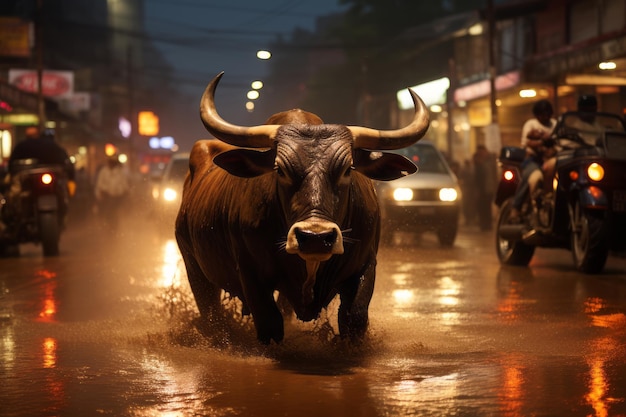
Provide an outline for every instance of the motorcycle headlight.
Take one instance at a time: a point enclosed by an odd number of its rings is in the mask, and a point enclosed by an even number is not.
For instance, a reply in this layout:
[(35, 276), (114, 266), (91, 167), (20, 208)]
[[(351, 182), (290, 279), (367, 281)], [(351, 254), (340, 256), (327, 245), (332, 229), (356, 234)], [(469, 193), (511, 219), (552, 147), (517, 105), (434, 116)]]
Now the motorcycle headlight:
[(164, 200), (168, 201), (172, 201), (176, 200), (177, 196), (177, 191), (171, 188), (166, 188), (163, 192), (163, 196)]
[(396, 201), (409, 201), (413, 199), (413, 190), (409, 188), (395, 188), (393, 192), (393, 199)]
[(441, 201), (448, 202), (452, 202), (457, 200), (458, 196), (457, 190), (454, 188), (441, 188), (439, 191), (439, 198)]
[(594, 162), (594, 163), (590, 164), (587, 169), (587, 174), (590, 179), (594, 181), (601, 181), (604, 177), (604, 168), (600, 164)]

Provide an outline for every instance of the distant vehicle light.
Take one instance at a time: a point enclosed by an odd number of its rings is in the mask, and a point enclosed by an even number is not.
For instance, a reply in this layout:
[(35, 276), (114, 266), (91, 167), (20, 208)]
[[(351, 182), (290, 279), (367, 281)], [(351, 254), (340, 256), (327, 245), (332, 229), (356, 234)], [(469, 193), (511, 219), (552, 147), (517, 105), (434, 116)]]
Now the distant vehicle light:
[(506, 181), (510, 181), (514, 179), (515, 175), (514, 175), (513, 171), (509, 170), (507, 170), (503, 172), (503, 176)]
[(177, 191), (171, 188), (166, 188), (163, 192), (163, 196), (164, 200), (168, 201), (172, 201), (176, 200), (177, 196)]
[(41, 182), (46, 185), (48, 185), (52, 183), (53, 179), (52, 175), (48, 173), (46, 173), (41, 176)]
[(457, 190), (453, 188), (441, 188), (439, 191), (439, 199), (442, 201), (450, 202), (455, 201), (457, 200), (458, 196)]
[(413, 190), (409, 188), (396, 188), (393, 192), (393, 197), (395, 201), (409, 201), (413, 199)]
[(590, 164), (588, 168), (587, 169), (587, 173), (590, 179), (594, 181), (601, 181), (604, 177), (604, 168), (600, 164), (593, 162), (595, 163)]

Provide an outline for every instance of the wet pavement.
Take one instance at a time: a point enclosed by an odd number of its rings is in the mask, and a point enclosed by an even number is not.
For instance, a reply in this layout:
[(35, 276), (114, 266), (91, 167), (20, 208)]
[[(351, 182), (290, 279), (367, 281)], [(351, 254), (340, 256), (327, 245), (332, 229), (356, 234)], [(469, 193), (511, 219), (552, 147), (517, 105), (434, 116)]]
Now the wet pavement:
[(284, 343), (267, 346), (257, 344), (250, 320), (241, 320), (227, 335), (214, 331), (198, 332), (194, 324), (196, 312), (169, 222), (153, 221), (143, 212), (123, 220), (124, 228), (117, 233), (100, 229), (90, 221), (71, 222), (63, 239), (59, 258), (43, 258), (37, 246), (22, 246), (22, 257), (0, 261), (0, 416), (426, 416), (626, 416), (626, 259), (611, 256), (604, 274), (587, 276), (573, 270), (571, 255), (565, 250), (538, 250), (530, 268), (502, 268), (497, 262), (492, 233), (464, 227), (453, 249), (440, 249), (434, 236), (399, 236), (395, 246), (380, 249), (377, 284), (370, 308), (370, 333), (363, 346), (353, 346), (336, 339), (336, 301), (322, 319), (310, 324), (287, 318)]

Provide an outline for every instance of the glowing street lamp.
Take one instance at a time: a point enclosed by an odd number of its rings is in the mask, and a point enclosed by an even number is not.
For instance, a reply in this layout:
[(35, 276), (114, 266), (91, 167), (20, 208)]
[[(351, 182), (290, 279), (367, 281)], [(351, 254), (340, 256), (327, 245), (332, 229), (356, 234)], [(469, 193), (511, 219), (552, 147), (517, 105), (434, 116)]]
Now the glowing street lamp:
[(260, 94), (259, 93), (258, 91), (254, 90), (249, 90), (247, 94), (247, 98), (250, 100), (254, 100), (258, 98)]
[(262, 60), (267, 60), (271, 58), (271, 54), (269, 51), (265, 50), (261, 50), (257, 51), (257, 58), (258, 58)]
[(251, 84), (251, 87), (255, 90), (260, 90), (263, 86), (263, 82), (258, 80), (257, 81), (253, 81)]

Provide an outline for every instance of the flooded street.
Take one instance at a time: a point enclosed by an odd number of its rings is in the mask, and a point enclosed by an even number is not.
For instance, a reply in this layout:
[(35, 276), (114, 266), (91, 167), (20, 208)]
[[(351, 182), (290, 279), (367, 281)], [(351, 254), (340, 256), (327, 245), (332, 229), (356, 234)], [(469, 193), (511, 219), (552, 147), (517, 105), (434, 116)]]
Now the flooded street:
[(36, 246), (23, 246), (21, 258), (0, 258), (0, 416), (416, 416), (613, 416), (626, 414), (626, 259), (611, 257), (603, 275), (586, 276), (574, 271), (570, 254), (563, 250), (538, 250), (530, 268), (502, 268), (493, 248), (493, 233), (464, 227), (453, 249), (440, 249), (434, 237), (397, 236), (396, 246), (380, 248), (376, 290), (370, 306), (370, 335), (362, 346), (354, 347), (335, 339), (337, 302), (332, 304), (326, 316), (311, 324), (286, 318), (285, 341), (280, 345), (260, 346), (249, 321), (244, 321), (227, 336), (209, 329), (200, 334), (194, 325), (196, 310), (170, 226), (140, 213), (124, 220), (125, 230), (116, 235), (100, 230), (88, 221), (71, 223), (63, 238), (59, 258), (44, 258)]

